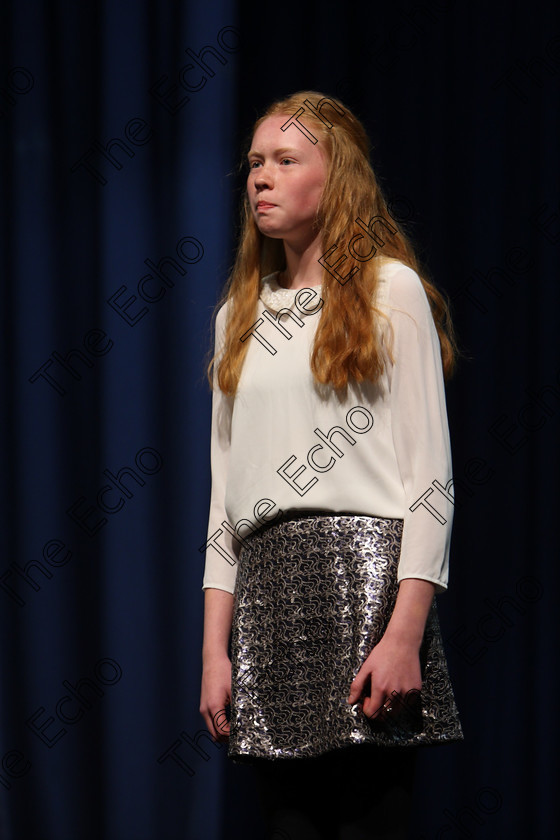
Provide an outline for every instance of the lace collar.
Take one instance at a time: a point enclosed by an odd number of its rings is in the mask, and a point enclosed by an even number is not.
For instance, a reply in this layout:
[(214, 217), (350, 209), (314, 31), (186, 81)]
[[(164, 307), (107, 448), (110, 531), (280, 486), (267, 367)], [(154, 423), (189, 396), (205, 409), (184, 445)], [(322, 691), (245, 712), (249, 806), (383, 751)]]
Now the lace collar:
[[(274, 311), (278, 311), (283, 308), (292, 308), (295, 303), (296, 294), (302, 289), (287, 289), (279, 285), (277, 281), (280, 272), (278, 271), (264, 277), (261, 281), (260, 298), (266, 306)], [(311, 287), (320, 294), (321, 285)]]

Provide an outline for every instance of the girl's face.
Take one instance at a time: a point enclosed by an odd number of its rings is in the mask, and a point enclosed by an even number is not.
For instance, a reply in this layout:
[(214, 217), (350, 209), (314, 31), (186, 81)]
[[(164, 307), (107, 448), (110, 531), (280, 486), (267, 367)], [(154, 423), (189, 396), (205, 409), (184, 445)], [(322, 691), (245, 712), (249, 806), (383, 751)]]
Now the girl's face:
[(270, 238), (281, 238), (299, 250), (306, 248), (318, 234), (313, 227), (327, 174), (327, 163), (326, 156), (319, 142), (314, 143), (293, 123), (283, 132), (281, 128), (290, 118), (284, 115), (268, 117), (259, 127), (254, 134), (248, 157), (250, 169), (247, 182), (247, 189), (251, 210), (259, 230)]

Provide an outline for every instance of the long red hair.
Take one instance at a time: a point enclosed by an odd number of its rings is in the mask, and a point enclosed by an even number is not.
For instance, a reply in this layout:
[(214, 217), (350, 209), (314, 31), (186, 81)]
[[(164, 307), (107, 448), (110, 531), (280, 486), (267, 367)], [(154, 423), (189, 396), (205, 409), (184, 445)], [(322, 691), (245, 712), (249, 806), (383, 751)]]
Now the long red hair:
[[(375, 257), (366, 262), (357, 260), (347, 248), (352, 237), (361, 232), (354, 222), (358, 217), (368, 224), (373, 217), (381, 217), (381, 229), (375, 231), (383, 243), (381, 255), (399, 260), (418, 273), (428, 298), (440, 342), (444, 375), (447, 379), (453, 372), (457, 351), (448, 305), (441, 293), (425, 278), (408, 237), (388, 211), (387, 205), (369, 160), (370, 145), (364, 126), (340, 100), (312, 91), (302, 91), (273, 103), (254, 125), (252, 135), (263, 121), (274, 115), (292, 116), (303, 107), (302, 121), (323, 146), (328, 160), (328, 172), (317, 214), (316, 225), (322, 232), (324, 254), (332, 244), (337, 246), (336, 254), (348, 257), (341, 268), (346, 278), (356, 266), (359, 270), (343, 285), (324, 268), (321, 291), (323, 302), (315, 335), (310, 364), (315, 381), (338, 389), (345, 389), (349, 380), (375, 382), (381, 374), (384, 366), (380, 332), (377, 328), (382, 313), (372, 305), (377, 290), (379, 262)], [(227, 395), (235, 395), (249, 341), (241, 342), (240, 338), (256, 321), (261, 278), (286, 267), (282, 240), (276, 240), (260, 233), (255, 222), (245, 193), (242, 209), (241, 235), (233, 268), (213, 315), (229, 300), (224, 340), (219, 362), (214, 355), (208, 366), (208, 375), (212, 385), (214, 363), (219, 387)], [(304, 101), (308, 100), (315, 108), (327, 98), (334, 106), (322, 105), (323, 118), (333, 125), (329, 128)]]

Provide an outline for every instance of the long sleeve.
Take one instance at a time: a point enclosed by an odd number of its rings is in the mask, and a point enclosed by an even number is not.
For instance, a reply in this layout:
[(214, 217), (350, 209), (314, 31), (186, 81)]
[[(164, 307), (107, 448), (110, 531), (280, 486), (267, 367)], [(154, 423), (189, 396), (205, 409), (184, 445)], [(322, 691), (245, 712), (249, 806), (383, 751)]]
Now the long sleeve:
[(447, 589), (449, 550), (453, 513), (452, 466), (441, 357), (440, 345), (427, 297), (416, 272), (402, 265), (393, 276), (389, 292), (388, 303), (394, 336), (393, 347), (394, 364), (389, 376), (392, 434), (398, 466), (405, 494), (403, 539), (397, 579), (414, 577), (432, 581), (438, 593)]
[[(215, 364), (212, 403), (211, 444), (211, 495), (206, 550), (206, 557), (202, 589), (211, 588), (218, 588), (233, 594), (237, 572), (237, 562), (240, 546), (239, 540), (234, 538), (225, 510), (225, 498), (231, 442), (231, 429), (233, 405), (233, 398), (225, 395), (218, 387)], [(222, 346), (226, 317), (226, 304), (219, 311), (216, 318), (215, 343), (215, 352), (218, 353)]]

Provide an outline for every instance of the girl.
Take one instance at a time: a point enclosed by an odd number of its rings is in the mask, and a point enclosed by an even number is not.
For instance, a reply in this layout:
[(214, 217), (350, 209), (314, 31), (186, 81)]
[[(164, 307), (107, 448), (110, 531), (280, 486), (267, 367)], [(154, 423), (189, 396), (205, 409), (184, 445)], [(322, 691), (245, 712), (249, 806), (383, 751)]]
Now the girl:
[[(254, 764), (268, 835), (277, 838), (405, 838), (417, 746), (461, 740), (462, 734), (443, 652), (434, 595), (446, 589), (453, 504), (450, 449), (443, 380), (453, 370), (455, 349), (446, 303), (436, 289), (422, 277), (412, 247), (388, 211), (369, 161), (369, 144), (363, 126), (342, 102), (308, 90), (274, 103), (255, 124), (250, 148), (241, 238), (233, 271), (217, 309), (215, 351), (209, 370), (214, 387), (212, 423), (212, 488), (204, 580), (205, 604), (201, 713), (216, 740), (229, 740), (228, 756)], [(310, 774), (326, 796), (320, 802), (309, 792)]]

